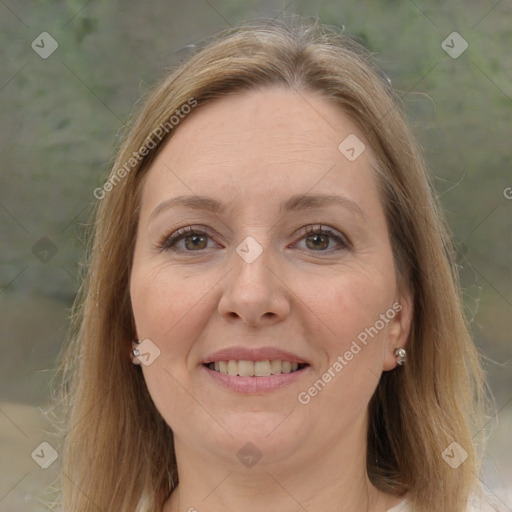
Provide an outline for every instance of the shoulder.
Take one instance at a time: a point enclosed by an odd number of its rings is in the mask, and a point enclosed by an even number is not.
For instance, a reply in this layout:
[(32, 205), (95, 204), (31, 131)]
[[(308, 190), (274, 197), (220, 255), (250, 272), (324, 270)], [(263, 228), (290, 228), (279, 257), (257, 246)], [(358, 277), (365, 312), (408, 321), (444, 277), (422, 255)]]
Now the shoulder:
[[(496, 509), (489, 503), (484, 499), (479, 499), (473, 498), (467, 508), (467, 512), (496, 512)], [(407, 500), (403, 500), (402, 502), (387, 511), (388, 512), (415, 512), (415, 508)]]
[(413, 510), (411, 506), (407, 500), (404, 500), (397, 505), (396, 505), (392, 508), (387, 510), (387, 512), (413, 512)]
[(493, 499), (489, 496), (484, 496), (479, 498), (475, 497), (470, 500), (470, 503), (468, 508), (468, 512), (496, 512), (498, 509), (493, 506)]

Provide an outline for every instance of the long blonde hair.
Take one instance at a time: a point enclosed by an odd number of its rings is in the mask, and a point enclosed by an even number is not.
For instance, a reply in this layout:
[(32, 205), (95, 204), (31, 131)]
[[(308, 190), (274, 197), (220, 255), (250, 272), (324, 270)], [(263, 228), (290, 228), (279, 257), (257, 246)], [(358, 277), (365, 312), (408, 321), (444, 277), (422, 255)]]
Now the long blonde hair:
[[(161, 81), (148, 96), (119, 149), (108, 182), (100, 189), (86, 276), (74, 307), (72, 334), (61, 359), (62, 401), (67, 427), (62, 450), (62, 504), (65, 511), (81, 512), (103, 510), (126, 512), (160, 510), (178, 482), (172, 432), (154, 406), (141, 373), (128, 357), (134, 332), (129, 284), (143, 178), (160, 147), (180, 126), (169, 126), (171, 115), (193, 100), (200, 106), (230, 93), (279, 84), (295, 91), (318, 90), (328, 101), (339, 106), (362, 128), (378, 159), (381, 190), (399, 281), (412, 292), (414, 313), (406, 367), (383, 374), (369, 406), (367, 471), (372, 482), (383, 491), (400, 496), (406, 494), (418, 511), (462, 512), (475, 483), (480, 463), (473, 436), (480, 428), (483, 380), (479, 359), (465, 319), (452, 242), (421, 154), (405, 121), (398, 96), (372, 65), (369, 53), (349, 38), (319, 24), (293, 21), (241, 27), (225, 31)], [(442, 453), (454, 441), (468, 453), (467, 459), (455, 470), (444, 460)], [(166, 134), (160, 138), (158, 128), (167, 125)]]

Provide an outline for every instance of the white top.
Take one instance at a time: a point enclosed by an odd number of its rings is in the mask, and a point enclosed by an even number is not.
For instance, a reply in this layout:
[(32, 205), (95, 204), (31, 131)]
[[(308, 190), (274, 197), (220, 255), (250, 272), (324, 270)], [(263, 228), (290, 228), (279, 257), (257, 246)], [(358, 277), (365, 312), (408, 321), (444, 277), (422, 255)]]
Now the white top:
[[(470, 512), (495, 512), (496, 510), (484, 501), (480, 501), (480, 502), (469, 505), (467, 511)], [(414, 512), (409, 502), (405, 499), (397, 505), (386, 512)]]
[(408, 500), (404, 500), (394, 507), (388, 510), (387, 512), (412, 512), (412, 510), (409, 505), (407, 501)]

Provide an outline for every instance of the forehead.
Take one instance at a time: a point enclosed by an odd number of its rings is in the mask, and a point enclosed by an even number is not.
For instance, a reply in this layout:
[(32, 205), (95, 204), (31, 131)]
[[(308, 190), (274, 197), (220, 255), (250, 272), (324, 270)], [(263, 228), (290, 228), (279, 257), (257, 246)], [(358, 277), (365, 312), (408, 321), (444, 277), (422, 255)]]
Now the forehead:
[[(266, 88), (226, 96), (199, 107), (181, 122), (148, 171), (143, 191), (142, 206), (175, 196), (187, 194), (210, 195), (230, 201), (234, 198), (264, 201), (309, 191), (321, 193), (333, 193), (338, 189), (346, 191), (375, 187), (373, 166), (375, 159), (368, 144), (356, 123), (339, 107), (328, 101), (318, 93), (306, 91), (300, 92), (282, 88)], [(351, 158), (362, 150), (356, 159)]]

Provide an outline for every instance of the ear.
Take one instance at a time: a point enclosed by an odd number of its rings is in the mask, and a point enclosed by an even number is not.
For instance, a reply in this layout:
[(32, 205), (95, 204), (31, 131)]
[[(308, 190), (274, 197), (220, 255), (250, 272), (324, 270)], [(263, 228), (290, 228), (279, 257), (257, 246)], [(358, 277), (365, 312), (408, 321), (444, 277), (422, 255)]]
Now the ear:
[(395, 316), (390, 321), (388, 327), (387, 335), (384, 348), (385, 352), (383, 364), (383, 371), (393, 370), (397, 365), (396, 359), (394, 352), (396, 348), (406, 348), (411, 328), (413, 312), (413, 298), (411, 293), (408, 291), (402, 294), (395, 301), (390, 309), (395, 312)]

